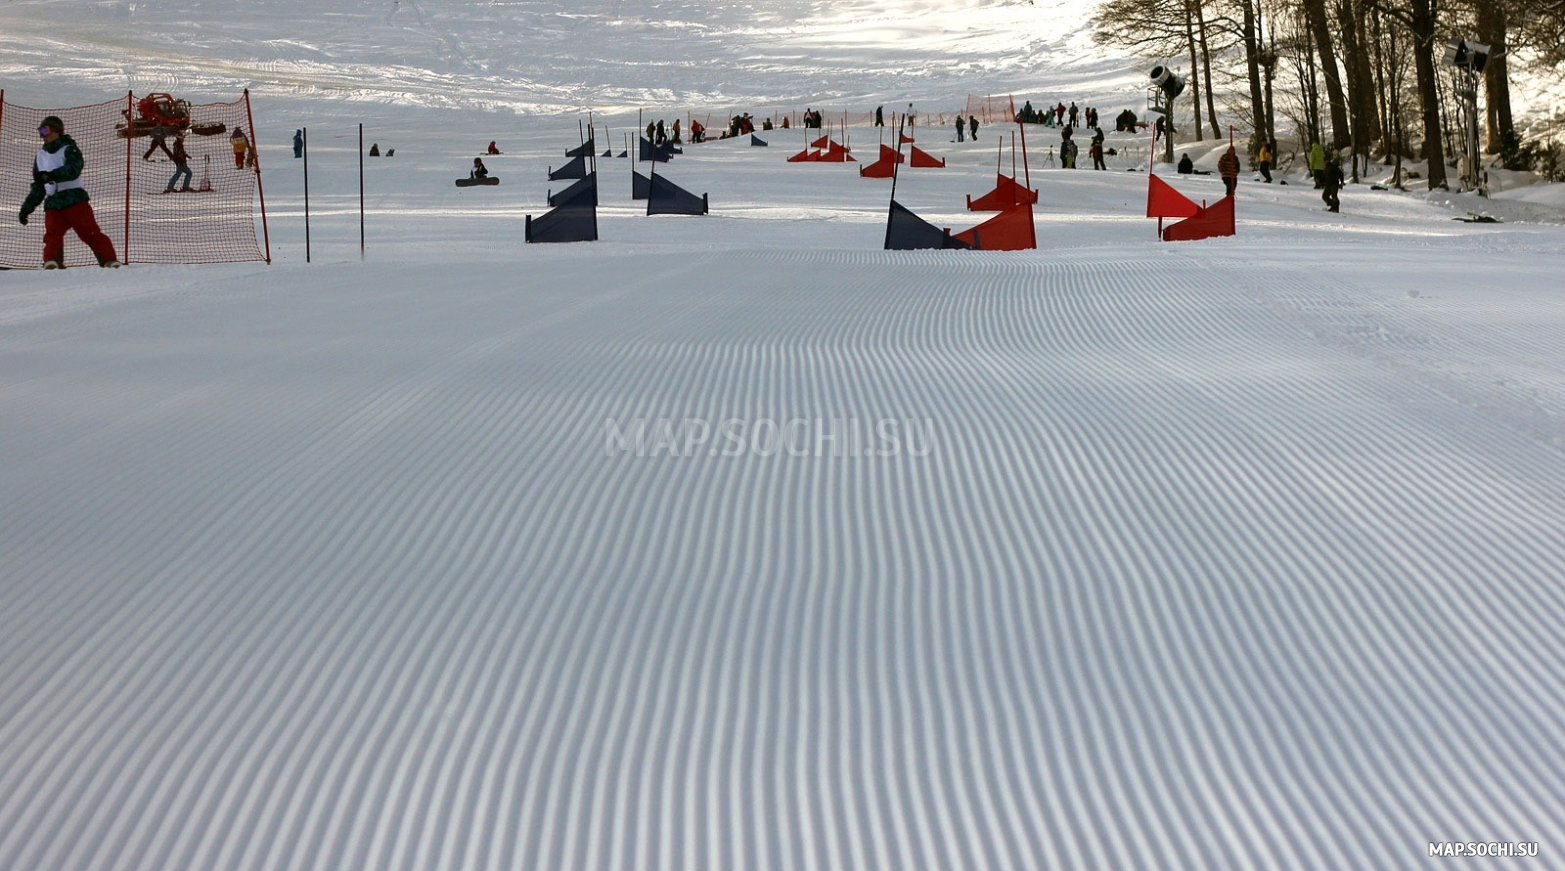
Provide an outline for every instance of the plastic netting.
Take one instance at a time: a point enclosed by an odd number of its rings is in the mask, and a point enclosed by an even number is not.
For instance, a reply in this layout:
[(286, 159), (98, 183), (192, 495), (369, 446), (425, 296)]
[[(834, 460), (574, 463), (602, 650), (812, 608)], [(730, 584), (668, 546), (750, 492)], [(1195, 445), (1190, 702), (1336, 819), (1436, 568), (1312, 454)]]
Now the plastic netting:
[(984, 96), (975, 96), (969, 95), (965, 113), (985, 124), (998, 123), (1013, 123), (1016, 119), (1016, 112), (1012, 95)]
[[(122, 262), (185, 264), (266, 260), (255, 231), (260, 182), (247, 97), (230, 103), (180, 105), (184, 118), (161, 124), (146, 117), (136, 96), (90, 106), (42, 110), (5, 103), (0, 91), (0, 202), (17, 209), (31, 186), (30, 167), (39, 146), (37, 129), (45, 115), (58, 115), (84, 155), (84, 181), (99, 225), (113, 240)], [(40, 267), (44, 221), (40, 209), (25, 228), (12, 220), (0, 223), (0, 266)], [(66, 234), (66, 266), (91, 265), (96, 260), (73, 233)], [(175, 178), (174, 147), (182, 137), (191, 176)], [(237, 129), (245, 133), (237, 166), (233, 136)]]
[[(0, 266), (41, 268), (45, 219), (41, 204), (24, 227), (17, 222), (17, 215), (31, 188), (33, 160), (41, 144), (37, 130), (45, 116), (56, 115), (64, 122), (65, 133), (75, 140), (84, 156), (83, 181), (100, 228), (110, 237), (122, 259), (124, 255), (126, 141), (115, 136), (115, 122), (121, 120), (127, 105), (126, 98), (95, 105), (61, 109), (37, 109), (5, 103), (0, 92), (0, 201), (6, 212), (0, 216)], [(67, 233), (64, 253), (66, 266), (97, 265), (95, 256), (73, 233)]]

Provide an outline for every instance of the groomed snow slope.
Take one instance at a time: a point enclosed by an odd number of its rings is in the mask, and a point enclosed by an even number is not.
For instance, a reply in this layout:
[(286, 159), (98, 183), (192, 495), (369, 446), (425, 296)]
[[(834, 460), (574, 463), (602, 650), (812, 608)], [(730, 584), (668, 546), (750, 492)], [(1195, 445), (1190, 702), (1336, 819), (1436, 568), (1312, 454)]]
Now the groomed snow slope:
[[(1238, 239), (1162, 245), (1142, 213), (1146, 175), (1041, 169), (1050, 140), (1031, 140), (1040, 250), (1020, 253), (881, 252), (888, 187), (842, 166), (785, 164), (802, 133), (696, 147), (661, 169), (713, 203), (711, 216), (647, 218), (629, 197), (629, 161), (606, 160), (598, 244), (521, 246), (522, 215), (544, 211), (546, 169), (576, 143), (575, 116), (484, 113), (482, 107), (797, 104), (866, 95), (937, 109), (1017, 82), (1067, 83), (1058, 96), (1121, 93), (1059, 3), (1038, 6), (1038, 79), (992, 37), (1021, 6), (964, 6), (965, 38), (932, 28), (934, 4), (631, 4), (566, 10), (555, 4), (227, 2), (102, 3), (66, 19), (22, 0), (0, 8), (0, 67), (9, 100), (89, 102), (130, 84), (210, 99), (253, 83), (276, 265), (0, 273), (0, 868), (76, 871), (301, 871), (319, 869), (637, 871), (1428, 868), (1430, 841), (1537, 842), (1536, 860), (1455, 860), (1471, 868), (1558, 867), (1565, 842), (1565, 309), (1559, 305), (1565, 234), (1551, 190), (1487, 202), (1348, 189), (1342, 215), (1326, 215), (1310, 185), (1241, 185)], [(948, 168), (904, 174), (897, 199), (938, 224), (961, 230), (984, 217), (959, 209), (994, 183), (996, 129), (973, 145), (918, 131)], [(565, 46), (528, 68), (531, 46), (499, 37), (440, 55), (442, 20), (521, 11), (535, 36), (630, 30), (577, 71)], [(743, 450), (721, 436), (645, 457), (610, 440), (638, 420), (745, 424)], [(754, 45), (755, 65), (671, 64), (645, 76), (663, 19), (706, 54)], [(354, 123), (397, 157), (367, 162), (369, 255), (359, 262)], [(286, 138), (310, 125), (313, 265), (304, 263), (300, 166)], [(500, 187), (458, 191), (450, 182), (492, 138)], [(846, 51), (857, 21), (908, 24), (897, 41)], [(779, 451), (766, 423), (809, 420), (803, 457)], [(883, 419), (899, 420), (896, 456), (859, 455)], [(1173, 182), (1200, 200), (1220, 189), (1203, 176)], [(817, 455), (818, 420), (835, 418), (840, 437)], [(1491, 210), (1510, 224), (1459, 224), (1466, 210)], [(957, 56), (995, 61), (942, 80)], [(609, 117), (616, 150), (634, 112)], [(829, 42), (782, 57), (797, 34)]]
[(848, 102), (855, 111), (868, 111), (876, 102), (917, 99), (959, 109), (969, 94), (1021, 92), (1043, 86), (1063, 99), (1117, 100), (1142, 105), (1146, 63), (1091, 45), (1087, 8), (1073, 0), (833, 0), (593, 0), (565, 3), (555, 0), (130, 0), (74, 2), (69, 16), (57, 0), (9, 0), (0, 10), (0, 80), (45, 81), (50, 95), (81, 93), (95, 102), (104, 91), (232, 92), (241, 88), (402, 105), (541, 111), (657, 108), (704, 111)]
[[(1309, 187), (1243, 187), (1240, 239), (1162, 246), (1138, 212), (1143, 174), (1039, 171), (1041, 251), (1010, 254), (879, 252), (886, 184), (731, 142), (692, 148), (665, 172), (715, 200), (707, 218), (641, 218), (628, 198), (628, 161), (604, 161), (603, 243), (519, 247), (520, 213), (541, 211), (543, 168), (573, 142), (557, 121), (512, 134), (499, 188), (456, 192), (442, 133), (407, 132), (397, 158), (372, 163), (371, 258), (358, 264), (347, 154), (320, 141), (315, 266), (301, 263), (297, 163), (269, 147), (280, 265), (10, 274), (0, 284), (0, 404), (0, 867), (70, 869), (649, 869), (1424, 868), (1430, 840), (1537, 841), (1546, 868), (1565, 839), (1564, 671), (1565, 315), (1557, 300), (1563, 233), (1554, 226), (1466, 225), (1412, 197), (1354, 190), (1341, 217), (1322, 214)], [(896, 456), (820, 456), (733, 449), (716, 435), (677, 458), (612, 449), (605, 422), (628, 432), (636, 419), (926, 421)], [(902, 178), (899, 198), (960, 228), (952, 200), (993, 180), (989, 147), (925, 142), (953, 165)], [(1212, 180), (1178, 182), (1200, 198)]]

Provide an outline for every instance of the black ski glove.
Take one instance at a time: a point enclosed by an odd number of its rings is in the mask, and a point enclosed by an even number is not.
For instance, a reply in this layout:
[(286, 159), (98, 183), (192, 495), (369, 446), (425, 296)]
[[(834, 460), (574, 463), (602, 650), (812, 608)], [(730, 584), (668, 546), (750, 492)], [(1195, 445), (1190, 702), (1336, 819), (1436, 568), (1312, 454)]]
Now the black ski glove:
[(24, 212), (18, 214), (19, 223), (25, 226), (28, 222), (28, 214)]

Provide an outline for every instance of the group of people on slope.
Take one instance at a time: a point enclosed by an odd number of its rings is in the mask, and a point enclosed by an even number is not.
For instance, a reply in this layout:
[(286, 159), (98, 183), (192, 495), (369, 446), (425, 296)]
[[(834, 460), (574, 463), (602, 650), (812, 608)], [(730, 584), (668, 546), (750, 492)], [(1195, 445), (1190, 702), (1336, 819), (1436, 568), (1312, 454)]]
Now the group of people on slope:
[[(1074, 138), (1074, 129), (1071, 125), (1061, 128), (1061, 141), (1060, 152), (1062, 168), (1071, 169), (1077, 168), (1079, 156), (1079, 148)], [(1106, 170), (1105, 155), (1105, 135), (1101, 128), (1093, 126), (1089, 146), (1089, 156), (1094, 170)]]
[[(1312, 143), (1307, 155), (1309, 171), (1316, 189), (1322, 191), (1321, 197), (1330, 212), (1340, 212), (1340, 191), (1346, 181), (1339, 159), (1329, 153), (1319, 141)], [(1224, 183), (1226, 195), (1233, 196), (1241, 167), (1235, 148), (1231, 145), (1218, 160), (1218, 172)], [(1264, 183), (1273, 183), (1271, 170), (1275, 164), (1275, 142), (1261, 141), (1255, 153), (1255, 165)], [(1197, 173), (1189, 154), (1184, 153), (1177, 165), (1177, 171), (1181, 174)]]
[[(1090, 128), (1098, 128), (1100, 118), (1098, 109), (1091, 107), (1079, 109), (1073, 100), (1069, 106), (1059, 102), (1056, 106), (1035, 110), (1029, 99), (1017, 114), (1016, 120), (1021, 123), (1035, 123), (1053, 127), (1077, 127), (1081, 123)], [(1133, 130), (1136, 122), (1135, 114), (1129, 110), (1125, 110), (1117, 118), (1117, 130)]]

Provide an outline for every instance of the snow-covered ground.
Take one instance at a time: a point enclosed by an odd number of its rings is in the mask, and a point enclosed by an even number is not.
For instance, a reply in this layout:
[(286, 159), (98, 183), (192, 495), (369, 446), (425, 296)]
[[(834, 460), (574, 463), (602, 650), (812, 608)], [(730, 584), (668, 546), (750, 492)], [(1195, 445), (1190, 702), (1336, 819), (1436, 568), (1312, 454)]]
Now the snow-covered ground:
[[(1423, 868), (1432, 842), (1537, 842), (1536, 860), (1464, 860), (1464, 867), (1565, 867), (1565, 585), (1565, 227), (1549, 188), (1486, 202), (1349, 188), (1340, 215), (1326, 214), (1309, 183), (1240, 185), (1238, 238), (1163, 245), (1143, 213), (1145, 174), (1044, 169), (1048, 139), (1029, 138), (1040, 249), (1014, 253), (881, 251), (889, 182), (860, 179), (851, 165), (787, 165), (803, 132), (693, 146), (661, 172), (713, 202), (708, 217), (646, 217), (629, 196), (629, 160), (604, 159), (600, 243), (521, 245), (523, 215), (544, 212), (545, 170), (576, 144), (576, 117), (481, 111), (418, 71), (409, 103), (255, 88), (275, 265), (0, 273), (0, 869), (675, 869)], [(921, 130), (918, 143), (951, 165), (902, 175), (897, 199), (943, 227), (972, 226), (961, 199), (993, 185), (997, 129), (973, 144)], [(922, 105), (954, 100), (970, 83), (922, 87), (940, 61), (925, 24), (854, 68), (826, 66), (832, 89)], [(396, 54), (383, 4), (335, 3), (338, 66)], [(212, 42), (285, 24), (299, 4), (179, 3)], [(693, 92), (786, 105), (805, 91), (792, 74), (751, 68), (729, 92), (686, 69)], [(934, 4), (767, 7), (801, 22), (918, 19)], [(396, 157), (367, 160), (367, 255), (358, 258), (356, 122)], [(312, 260), (304, 264), (301, 171), (285, 141), (302, 124), (311, 128)], [(627, 28), (701, 19), (703, 4), (625, 4)], [(450, 182), (491, 138), (499, 188), (457, 190)], [(7, 70), (8, 99), (31, 104), (68, 65), (44, 74)], [(1, 20), (10, 53), (24, 24), (45, 4), (8, 3)], [(594, 57), (634, 67), (647, 46), (609, 41)], [(395, 15), (437, 22), (453, 5), (404, 2)], [(1215, 176), (1173, 181), (1198, 200), (1220, 194)], [(606, 106), (615, 151), (636, 116)], [(891, 70), (918, 56), (909, 92), (890, 90)], [(737, 34), (738, 3), (710, 16)], [(580, 86), (558, 59), (550, 87)], [(854, 146), (872, 152), (878, 132), (856, 128)], [(1507, 223), (1458, 222), (1484, 210)]]

